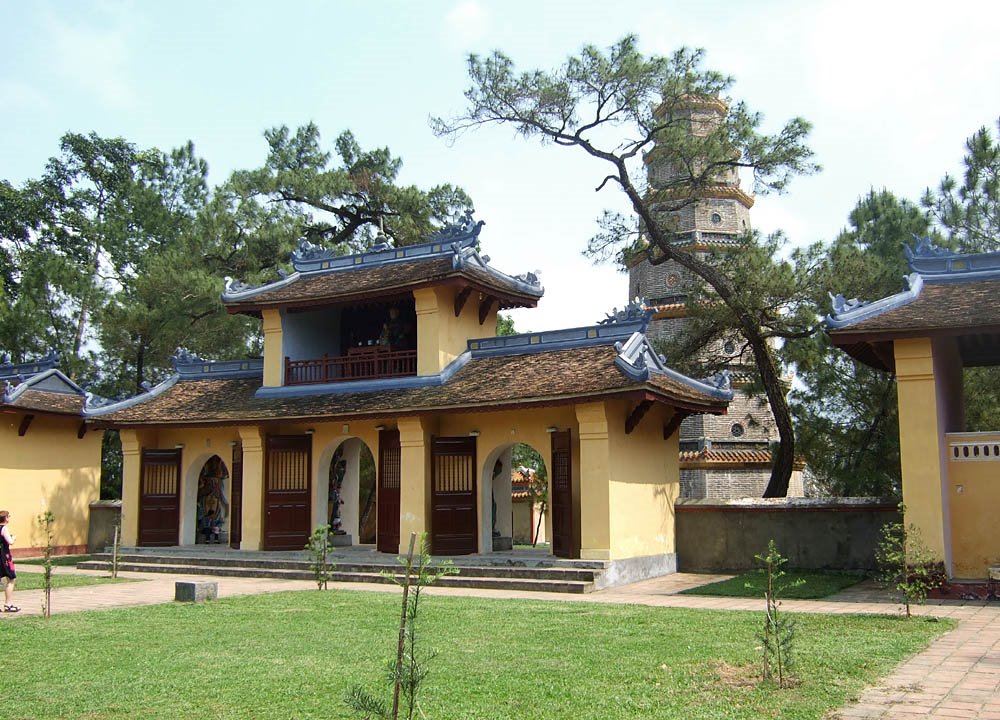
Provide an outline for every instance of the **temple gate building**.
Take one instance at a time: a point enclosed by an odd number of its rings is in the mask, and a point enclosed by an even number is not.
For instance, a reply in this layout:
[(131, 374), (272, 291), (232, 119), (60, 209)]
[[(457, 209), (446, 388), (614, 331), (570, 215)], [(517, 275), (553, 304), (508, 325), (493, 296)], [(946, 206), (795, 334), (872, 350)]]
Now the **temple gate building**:
[(495, 336), (497, 310), (535, 306), (544, 292), (533, 275), (511, 276), (492, 268), (477, 250), (482, 223), (467, 219), (420, 244), (396, 249), (382, 242), (369, 252), (342, 257), (304, 243), (293, 256), (294, 273), (259, 288), (229, 282), (223, 299), (229, 311), (262, 318), (265, 351), (261, 359), (208, 362), (186, 352), (175, 357), (175, 374), (146, 394), (88, 410), (90, 423), (120, 429), (124, 452), (122, 530), (126, 546), (194, 545), (207, 524), (218, 524), (222, 541), (242, 550), (300, 550), (314, 529), (328, 522), (341, 529), (340, 544), (357, 544), (360, 503), (357, 458), (362, 444), (371, 451), (376, 469), (377, 550), (401, 553), (411, 532), (427, 532), (434, 555), (489, 553), (509, 546), (512, 530), (510, 449), (517, 443), (529, 444), (540, 455), (548, 471), (550, 510), (544, 523), (553, 556), (606, 562), (608, 582), (622, 582), (672, 571), (676, 566), (673, 504), (679, 492), (678, 424), (691, 413), (724, 414), (733, 394), (719, 386), (686, 377), (668, 368), (644, 335), (650, 315), (636, 306), (594, 326), (503, 337)]

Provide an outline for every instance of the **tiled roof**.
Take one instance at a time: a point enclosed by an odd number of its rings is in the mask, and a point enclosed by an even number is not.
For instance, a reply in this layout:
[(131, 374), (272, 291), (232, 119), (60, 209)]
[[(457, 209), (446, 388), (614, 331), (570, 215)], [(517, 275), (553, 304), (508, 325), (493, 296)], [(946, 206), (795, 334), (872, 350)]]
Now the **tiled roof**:
[(919, 293), (912, 301), (863, 319), (856, 323), (829, 330), (836, 344), (838, 337), (854, 335), (879, 335), (910, 336), (921, 334), (972, 332), (982, 328), (1000, 328), (1000, 279), (987, 279), (965, 283), (938, 283), (925, 280)]
[(178, 379), (169, 387), (150, 393), (149, 399), (96, 416), (93, 420), (107, 426), (227, 423), (303, 419), (340, 419), (364, 417), (387, 417), (436, 411), (485, 410), (532, 405), (571, 403), (584, 398), (619, 395), (640, 392), (663, 402), (695, 412), (723, 413), (728, 402), (669, 376), (651, 372), (647, 381), (637, 381), (625, 375), (616, 362), (620, 355), (612, 346), (595, 346), (512, 355), (473, 357), (443, 385), (288, 397), (254, 397), (261, 383), (260, 377)]
[(681, 467), (702, 467), (712, 465), (769, 465), (771, 461), (771, 454), (770, 450), (734, 449), (712, 449), (704, 448), (699, 450), (681, 451), (679, 455)]
[(10, 403), (4, 402), (1, 406), (26, 411), (81, 416), (86, 397), (79, 395), (38, 390), (28, 388), (21, 392)]
[(303, 274), (293, 282), (276, 285), (274, 289), (266, 289), (245, 298), (227, 299), (227, 307), (232, 312), (252, 310), (266, 306), (291, 304), (305, 305), (391, 295), (411, 291), (416, 288), (451, 281), (473, 286), (499, 297), (501, 310), (516, 307), (534, 307), (542, 292), (530, 293), (513, 283), (505, 282), (503, 276), (471, 264), (455, 269), (450, 256), (402, 261), (369, 267), (325, 273)]

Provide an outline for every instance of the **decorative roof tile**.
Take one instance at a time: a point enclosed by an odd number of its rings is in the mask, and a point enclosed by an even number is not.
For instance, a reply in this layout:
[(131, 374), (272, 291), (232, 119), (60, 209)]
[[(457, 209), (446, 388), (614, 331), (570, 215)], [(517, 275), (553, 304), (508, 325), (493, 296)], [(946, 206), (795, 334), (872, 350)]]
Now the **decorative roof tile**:
[(272, 283), (258, 287), (250, 287), (229, 279), (222, 297), (230, 312), (254, 312), (265, 306), (296, 305), (302, 306), (355, 300), (364, 297), (383, 297), (412, 291), (416, 288), (444, 282), (456, 282), (479, 289), (498, 298), (501, 310), (516, 307), (534, 307), (544, 291), (533, 273), (516, 276), (507, 275), (489, 266), (489, 257), (480, 255), (475, 248), (483, 222), (473, 223), (469, 213), (462, 223), (444, 228), (424, 243), (396, 249), (382, 243), (369, 252), (352, 255), (336, 256), (333, 251), (303, 243), (291, 258), (296, 272)]
[(108, 426), (253, 422), (270, 420), (372, 418), (443, 411), (481, 410), (576, 402), (583, 398), (595, 398), (642, 392), (674, 406), (695, 412), (724, 413), (728, 399), (671, 375), (652, 373), (642, 382), (615, 370), (618, 351), (606, 345), (507, 355), (469, 358), (446, 382), (418, 387), (294, 396), (257, 396), (261, 376), (217, 378), (206, 375), (199, 379), (180, 379), (177, 375), (144, 397), (89, 413), (95, 421)]

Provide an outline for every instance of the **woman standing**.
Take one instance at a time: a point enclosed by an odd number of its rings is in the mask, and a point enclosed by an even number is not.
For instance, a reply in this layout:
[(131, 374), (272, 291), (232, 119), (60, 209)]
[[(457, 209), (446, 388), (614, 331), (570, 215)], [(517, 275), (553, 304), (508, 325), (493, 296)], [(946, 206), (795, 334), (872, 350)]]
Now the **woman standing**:
[(3, 510), (0, 514), (0, 582), (4, 583), (4, 603), (3, 612), (19, 612), (20, 608), (12, 603), (16, 574), (15, 566), (12, 556), (11, 548), (16, 538), (15, 534), (10, 531), (9, 527), (10, 515), (9, 511)]

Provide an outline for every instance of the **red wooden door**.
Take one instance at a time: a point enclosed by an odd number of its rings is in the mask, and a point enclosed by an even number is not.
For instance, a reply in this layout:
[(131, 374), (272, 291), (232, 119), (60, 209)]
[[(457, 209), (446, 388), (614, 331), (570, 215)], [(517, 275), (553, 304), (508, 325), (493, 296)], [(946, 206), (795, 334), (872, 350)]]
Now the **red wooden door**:
[(472, 437), (441, 437), (432, 439), (431, 518), (431, 550), (433, 554), (451, 555), (472, 554), (478, 551), (476, 500), (476, 439)]
[(144, 450), (141, 455), (140, 473), (139, 524), (138, 541), (140, 546), (171, 546), (179, 544), (180, 490), (181, 468), (181, 450)]
[(309, 539), (311, 523), (311, 436), (271, 436), (267, 437), (264, 506), (265, 513), (263, 546), (265, 550), (303, 549)]
[(579, 555), (574, 546), (573, 533), (572, 476), (571, 467), (571, 439), (570, 430), (551, 432), (551, 487), (552, 551), (555, 556), (566, 558), (574, 558)]
[(400, 541), (400, 512), (401, 458), (399, 431), (394, 429), (379, 431), (379, 456), (376, 499), (377, 505), (377, 520), (376, 545), (379, 552), (398, 554)]
[(231, 481), (230, 529), (229, 542), (230, 548), (239, 549), (241, 541), (242, 523), (243, 464), (243, 456), (242, 445), (237, 444), (233, 449)]

